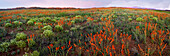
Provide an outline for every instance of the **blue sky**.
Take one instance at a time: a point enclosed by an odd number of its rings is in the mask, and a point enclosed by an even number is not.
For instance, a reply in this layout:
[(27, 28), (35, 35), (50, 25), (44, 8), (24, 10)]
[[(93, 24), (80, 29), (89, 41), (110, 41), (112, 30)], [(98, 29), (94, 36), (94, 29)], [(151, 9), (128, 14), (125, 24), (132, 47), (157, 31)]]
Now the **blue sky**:
[(69, 7), (84, 8), (99, 7), (136, 7), (151, 8), (160, 9), (165, 10), (166, 9), (170, 10), (170, 0), (0, 0), (0, 8), (7, 8), (22, 7), (30, 7), (34, 6), (41, 7)]

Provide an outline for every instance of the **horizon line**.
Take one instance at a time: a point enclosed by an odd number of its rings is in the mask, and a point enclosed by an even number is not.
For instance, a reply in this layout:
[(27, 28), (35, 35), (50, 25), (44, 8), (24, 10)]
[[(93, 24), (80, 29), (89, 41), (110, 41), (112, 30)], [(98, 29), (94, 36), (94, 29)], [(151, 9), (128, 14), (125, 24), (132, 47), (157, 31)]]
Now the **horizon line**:
[[(74, 6), (70, 7), (72, 6), (68, 7), (64, 7), (66, 6), (60, 7), (53, 7), (55, 6), (51, 7), (49, 5), (49, 7), (35, 6), (17, 6), (19, 7), (14, 7), (4, 8), (0, 8), (1, 10), (4, 9), (11, 9), (22, 8), (22, 7), (27, 9), (28, 8), (35, 7), (44, 8), (48, 8), (46, 9), (51, 8), (71, 8), (80, 9), (84, 9), (97, 8), (105, 8), (114, 7), (118, 7), (116, 6), (112, 6), (104, 7), (100, 6), (96, 7), (72, 7)], [(143, 9), (156, 10), (170, 10), (170, 9), (162, 9), (152, 8), (148, 8), (136, 6), (132, 6), (134, 7), (119, 7), (122, 8), (132, 8)]]

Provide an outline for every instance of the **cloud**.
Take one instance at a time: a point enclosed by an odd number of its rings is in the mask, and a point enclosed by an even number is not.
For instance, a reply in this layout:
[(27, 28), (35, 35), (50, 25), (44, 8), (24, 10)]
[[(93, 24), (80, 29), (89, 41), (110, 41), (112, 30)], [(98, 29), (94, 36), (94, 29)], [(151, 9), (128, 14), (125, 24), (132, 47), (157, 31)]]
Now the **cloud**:
[(17, 6), (15, 7), (20, 6), (22, 6), (20, 7), (25, 6), (30, 7), (31, 6), (46, 7), (71, 7), (69, 6), (74, 7), (79, 7), (83, 8), (92, 7), (104, 6), (108, 5), (108, 1), (105, 1), (107, 2), (100, 0), (102, 1), (92, 0), (13, 0), (9, 1), (11, 0), (7, 0), (2, 2), (9, 3), (11, 3), (9, 5), (5, 4), (2, 6), (0, 4), (0, 7), (5, 7), (6, 5), (9, 6)]
[[(151, 8), (160, 9), (164, 10), (170, 7), (168, 6), (170, 3), (168, 0), (164, 0), (160, 2), (160, 1), (155, 0), (154, 2), (150, 1), (136, 0), (127, 1), (125, 0), (118, 0), (114, 1), (111, 1), (113, 2), (106, 6), (108, 7), (112, 6), (121, 7), (138, 7)], [(156, 1), (157, 1), (157, 2), (156, 3)]]
[(100, 6), (105, 5), (101, 3), (103, 2), (95, 1), (89, 1), (75, 0), (61, 0), (63, 1), (59, 0), (45, 0), (47, 1), (39, 4), (43, 5), (56, 6), (68, 6), (81, 7), (91, 7)]
[(0, 0), (0, 8), (18, 7), (29, 7), (33, 6), (42, 7), (71, 7), (84, 8), (99, 7), (107, 7), (111, 6), (122, 7), (135, 7), (133, 6), (138, 7), (150, 8), (163, 9), (169, 9), (170, 11), (170, 1), (168, 0)]
[(170, 10), (170, 3), (169, 6), (167, 9), (168, 10)]

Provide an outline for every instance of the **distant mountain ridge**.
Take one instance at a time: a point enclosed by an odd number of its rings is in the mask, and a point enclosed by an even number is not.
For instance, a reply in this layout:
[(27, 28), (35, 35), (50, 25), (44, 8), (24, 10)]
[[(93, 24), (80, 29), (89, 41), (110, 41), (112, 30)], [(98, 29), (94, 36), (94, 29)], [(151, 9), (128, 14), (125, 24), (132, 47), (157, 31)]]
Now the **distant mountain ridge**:
[[(84, 9), (82, 8), (67, 7), (47, 7), (49, 8), (45, 7), (18, 7), (14, 8), (10, 8), (4, 9), (0, 9), (0, 11), (10, 10), (14, 10), (27, 9), (55, 9), (59, 10), (68, 9)], [(92, 7), (95, 8), (128, 8), (141, 9), (145, 9), (154, 10), (158, 10), (160, 9), (149, 8), (135, 7)], [(159, 10), (162, 11), (170, 11), (170, 10)], [(88, 7), (87, 9), (89, 9)]]
[(62, 9), (77, 9), (79, 8), (67, 7), (62, 7), (64, 8), (58, 7), (47, 7), (49, 8), (41, 7), (18, 7), (14, 8), (10, 8), (4, 9), (0, 9), (0, 11), (7, 10), (12, 10), (25, 9), (57, 9), (61, 10)]

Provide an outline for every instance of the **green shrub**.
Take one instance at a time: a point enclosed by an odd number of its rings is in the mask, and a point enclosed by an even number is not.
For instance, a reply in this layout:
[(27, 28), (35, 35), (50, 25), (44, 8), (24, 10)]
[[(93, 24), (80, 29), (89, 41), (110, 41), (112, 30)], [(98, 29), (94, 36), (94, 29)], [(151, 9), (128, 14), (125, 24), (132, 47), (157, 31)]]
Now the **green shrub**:
[(72, 20), (71, 23), (74, 24), (75, 22), (76, 21)]
[(93, 22), (97, 22), (97, 20), (93, 20)]
[(115, 15), (113, 15), (113, 18), (117, 18), (117, 16)]
[(30, 56), (30, 54), (25, 52), (26, 53), (22, 56)]
[(140, 17), (139, 17), (135, 20), (137, 21), (141, 21), (144, 20)]
[(26, 35), (27, 36), (25, 33), (21, 32), (22, 33), (17, 33), (16, 36), (16, 40), (22, 40), (26, 39)]
[(77, 25), (74, 27), (79, 28), (81, 27), (81, 25)]
[(0, 52), (5, 52), (5, 48), (0, 47)]
[(19, 26), (23, 24), (24, 23), (17, 21), (15, 21), (13, 22), (15, 26)]
[(35, 45), (36, 42), (34, 40), (30, 40), (28, 44), (29, 47), (33, 47), (31, 46)]
[(13, 24), (14, 22), (15, 26), (19, 26), (19, 21), (14, 21)]
[(42, 21), (46, 22), (52, 19), (49, 17), (44, 17), (46, 18)]
[(31, 56), (39, 56), (41, 54), (36, 50), (32, 52)]
[(55, 28), (57, 31), (62, 31), (63, 29), (63, 27), (59, 25), (56, 25)]
[(7, 35), (7, 30), (6, 32), (5, 28), (0, 28), (0, 38)]
[(76, 17), (81, 18), (82, 16), (81, 15), (77, 15)]
[(28, 52), (30, 49), (28, 48), (24, 48), (24, 51)]
[(42, 18), (40, 18), (39, 21), (43, 22), (45, 20)]
[(121, 14), (124, 15), (124, 16), (128, 14), (126, 13)]
[(4, 48), (6, 48), (10, 46), (10, 43), (8, 42), (3, 42), (0, 46)]
[(136, 14), (130, 13), (128, 14), (131, 16), (135, 15)]
[(75, 31), (78, 29), (75, 27), (71, 27), (71, 29), (69, 30)]
[(7, 30), (6, 32), (5, 28), (0, 28), (0, 38), (7, 35)]
[(63, 32), (68, 33), (69, 33), (69, 30), (66, 30)]
[(123, 21), (125, 21), (125, 18), (120, 19)]
[(6, 22), (5, 27), (11, 27), (13, 25), (11, 23), (7, 23)]
[(44, 18), (47, 20), (48, 20), (52, 19), (49, 17)]
[(16, 24), (19, 24), (19, 21), (15, 21), (12, 23)]
[(156, 17), (151, 18), (156, 21), (159, 19)]
[(55, 33), (51, 30), (46, 30), (42, 33), (47, 37), (52, 37), (54, 34)]
[(49, 24), (48, 26), (45, 26), (41, 29), (46, 30), (52, 30), (52, 28)]
[(30, 20), (26, 23), (29, 25), (34, 25), (34, 22)]
[(26, 47), (26, 43), (23, 41), (21, 40), (16, 43), (17, 47), (24, 48), (22, 47)]
[(168, 25), (168, 29), (170, 29), (170, 25)]
[(100, 18), (96, 20), (100, 21), (103, 20), (101, 19), (103, 18)]
[(13, 46), (14, 45), (16, 44), (16, 39), (11, 39), (10, 42)]
[(26, 53), (22, 56), (40, 56), (40, 53), (36, 50), (31, 53), (28, 53), (24, 52)]
[(38, 21), (38, 19), (33, 18), (35, 19), (31, 19), (28, 21), (33, 21), (34, 23), (37, 19)]
[(77, 18), (73, 21), (75, 21), (75, 23), (79, 23), (83, 22), (83, 20), (79, 18)]
[(21, 22), (19, 22), (19, 25), (23, 25), (23, 23)]
[(128, 18), (128, 21), (132, 21), (132, 18)]
[(18, 55), (20, 52), (19, 48), (17, 51)]
[(70, 19), (64, 19), (64, 22), (66, 22), (70, 21)]
[(47, 23), (43, 23), (44, 26), (47, 26)]
[(56, 20), (58, 19), (53, 19), (50, 21), (54, 22), (58, 22)]
[(17, 52), (13, 51), (12, 50), (11, 55), (16, 55), (16, 53)]
[(150, 18), (153, 18), (155, 16), (151, 15), (150, 14)]
[(62, 18), (53, 17), (57, 20), (60, 20)]
[(8, 52), (8, 48), (10, 45), (10, 43), (8, 42), (2, 42), (4, 43), (0, 44), (0, 52)]

